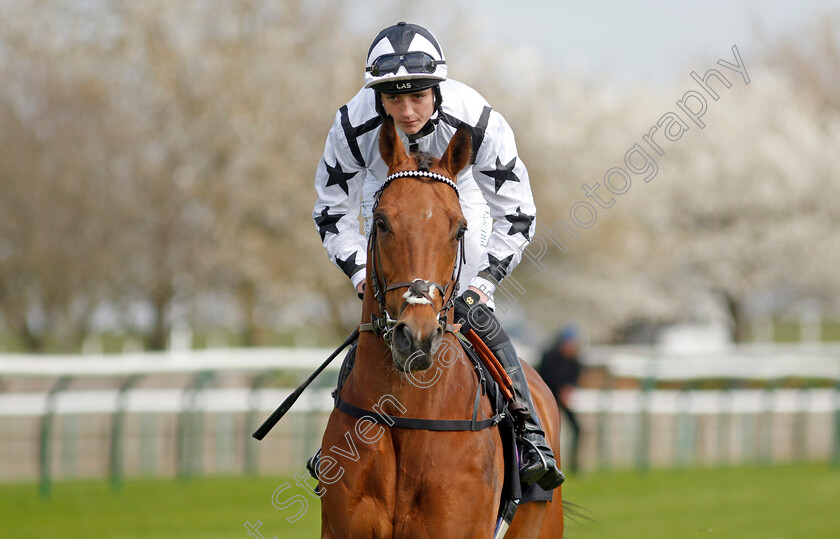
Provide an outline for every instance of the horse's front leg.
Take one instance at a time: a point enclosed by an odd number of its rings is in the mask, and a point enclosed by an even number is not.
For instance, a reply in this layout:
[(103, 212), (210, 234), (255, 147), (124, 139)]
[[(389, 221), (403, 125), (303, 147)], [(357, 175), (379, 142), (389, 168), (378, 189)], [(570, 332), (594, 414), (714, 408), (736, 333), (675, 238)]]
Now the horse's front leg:
[(329, 470), (328, 476), (324, 478), (324, 494), (321, 498), (322, 516), (322, 538), (339, 539), (354, 539), (360, 537), (382, 539), (391, 539), (393, 535), (394, 491), (394, 459), (393, 446), (386, 432), (374, 442), (360, 437), (354, 419), (334, 410), (322, 443), (325, 470)]
[(391, 539), (395, 536), (391, 515), (394, 510), (384, 508), (380, 501), (371, 499), (370, 497), (363, 496), (353, 501), (348, 501), (339, 508), (329, 504), (328, 509), (322, 510), (322, 539), (353, 539), (361, 537), (375, 539)]
[(326, 511), (323, 502), (321, 505), (322, 522), (321, 533), (321, 539), (337, 539), (333, 533), (330, 525), (329, 518)]

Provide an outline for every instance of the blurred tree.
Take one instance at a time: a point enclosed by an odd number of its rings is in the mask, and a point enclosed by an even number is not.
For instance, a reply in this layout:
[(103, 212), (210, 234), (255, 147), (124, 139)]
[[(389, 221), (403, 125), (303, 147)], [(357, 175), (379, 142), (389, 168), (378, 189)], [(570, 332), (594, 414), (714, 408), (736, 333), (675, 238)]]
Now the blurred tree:
[[(580, 320), (598, 340), (639, 319), (667, 322), (706, 320), (717, 315), (707, 305), (712, 297), (729, 319), (734, 340), (745, 339), (750, 308), (758, 297), (774, 296), (776, 309), (816, 297), (825, 304), (837, 297), (837, 280), (830, 277), (828, 269), (840, 262), (840, 244), (825, 232), (837, 228), (838, 215), (829, 202), (837, 195), (836, 171), (840, 168), (836, 155), (840, 125), (835, 114), (827, 112), (826, 103), (831, 102), (830, 83), (813, 85), (817, 94), (800, 89), (799, 79), (777, 68), (759, 68), (759, 58), (749, 58), (754, 81), (746, 88), (740, 78), (715, 101), (709, 100), (704, 131), (695, 126), (678, 141), (667, 144), (661, 157), (646, 149), (658, 164), (658, 174), (647, 184), (634, 174), (628, 193), (613, 197), (603, 187), (604, 173), (614, 166), (624, 166), (623, 155), (640, 139), (693, 81), (670, 88), (620, 87), (606, 79), (584, 79), (569, 73), (557, 75), (540, 62), (539, 54), (509, 51), (505, 60), (495, 54), (484, 63), (476, 63), (476, 73), (493, 73), (516, 84), (488, 86), (516, 131), (519, 150), (527, 164), (538, 203), (538, 236), (549, 250), (536, 262), (527, 256), (514, 275), (523, 288), (508, 283), (509, 294), (537, 320), (554, 327), (570, 319)], [(811, 72), (824, 79), (839, 71), (832, 63), (837, 48), (828, 37), (838, 33), (826, 30)], [(579, 201), (587, 201), (599, 212), (592, 228), (570, 227), (577, 235), (568, 232), (570, 208)], [(604, 200), (616, 199), (611, 208), (600, 207), (581, 187), (599, 182)], [(559, 224), (557, 237), (567, 252), (553, 243), (549, 231)], [(488, 66), (516, 65), (515, 75)], [(520, 77), (521, 73), (540, 73), (540, 77)], [(528, 251), (540, 253), (536, 243)], [(790, 72), (803, 69), (797, 62)]]
[[(273, 311), (314, 296), (333, 305), (352, 299), (352, 290), (340, 288), (341, 276), (327, 263), (315, 265), (308, 262), (323, 254), (310, 215), (314, 193), (310, 183), (339, 95), (347, 95), (353, 62), (340, 58), (353, 38), (339, 30), (342, 6), (330, 3), (330, 9), (297, 0), (213, 2), (194, 0), (186, 2), (94, 2), (73, 6), (37, 5), (24, 7), (11, 2), (0, 3), (3, 14), (0, 65), (10, 83), (2, 91), (4, 135), (16, 141), (4, 147), (4, 190), (3, 203), (23, 214), (13, 222), (14, 212), (4, 212), (2, 273), (3, 319), (23, 336), (28, 348), (40, 348), (41, 336), (48, 336), (56, 308), (44, 304), (46, 296), (77, 309), (76, 325), (84, 328), (95, 308), (105, 301), (128, 313), (145, 304), (151, 321), (134, 328), (148, 333), (148, 347), (164, 348), (175, 314), (195, 323), (192, 304), (201, 295), (238, 297), (239, 325), (250, 343), (259, 343), (263, 328), (277, 321)], [(83, 250), (74, 228), (47, 224), (62, 215), (91, 231), (91, 253)], [(45, 245), (36, 253), (20, 248), (43, 222)], [(327, 308), (327, 327), (344, 327), (339, 308)], [(75, 200), (108, 208), (100, 221)], [(78, 260), (62, 260), (52, 242), (72, 251)], [(33, 270), (37, 259), (57, 275), (49, 277)], [(37, 179), (46, 200), (60, 208), (31, 197)], [(103, 293), (91, 295), (70, 276)], [(101, 264), (108, 254), (114, 265)], [(114, 239), (106, 245), (97, 235)]]
[(668, 321), (697, 318), (697, 290), (718, 294), (731, 315), (735, 337), (742, 338), (750, 298), (785, 290), (788, 298), (837, 297), (838, 215), (834, 208), (840, 125), (837, 119), (838, 36), (836, 19), (827, 18), (814, 40), (784, 39), (767, 49), (766, 70), (755, 69), (750, 87), (734, 86), (709, 105), (707, 129), (694, 128), (657, 158), (659, 173), (649, 184), (634, 175), (632, 188), (609, 208), (598, 207), (597, 223), (573, 237), (561, 232), (565, 252), (546, 237), (553, 226), (570, 222), (570, 207), (588, 198), (582, 184), (598, 183), (687, 88), (622, 87), (609, 79), (555, 71), (534, 51), (512, 50), (478, 18), (457, 16), (438, 22), (444, 2), (376, 11), (380, 24), (359, 36), (349, 29), (349, 4), (314, 0), (149, 1), (22, 2), (0, 0), (0, 241), (0, 321), (27, 349), (74, 348), (94, 326), (97, 313), (108, 307), (116, 329), (143, 333), (150, 348), (164, 348), (174, 326), (234, 329), (249, 344), (265, 344), (272, 329), (298, 326), (339, 335), (358, 320), (358, 303), (344, 275), (328, 261), (311, 218), (314, 173), (334, 112), (359, 89), (364, 52), (373, 32), (403, 15), (433, 28), (446, 49), (452, 76), (478, 89), (511, 123), (538, 202), (538, 236), (550, 243), (538, 263), (526, 256), (507, 287), (507, 307), (519, 305), (548, 330), (575, 318), (598, 340), (637, 319)]
[[(536, 239), (527, 249), (522, 262), (497, 298), (503, 308), (512, 308), (514, 316), (522, 310), (548, 334), (572, 319), (584, 326), (595, 340), (607, 340), (617, 329), (637, 319), (672, 320), (679, 316), (679, 300), (665, 293), (663, 284), (649, 268), (656, 243), (648, 222), (638, 217), (650, 200), (650, 189), (660, 180), (657, 176), (650, 185), (635, 176), (629, 193), (617, 197), (610, 207), (602, 208), (582, 186), (599, 184), (598, 193), (605, 200), (612, 198), (603, 185), (604, 172), (615, 166), (623, 166), (624, 154), (662, 113), (661, 106), (671, 100), (666, 88), (626, 87), (621, 92), (609, 78), (587, 78), (575, 73), (558, 73), (543, 63), (536, 51), (508, 51), (509, 58), (489, 55), (472, 64), (476, 73), (468, 75), (504, 114), (516, 133), (518, 150), (528, 169), (538, 209)], [(570, 216), (571, 208), (579, 202), (589, 202), (597, 213), (594, 224), (586, 230), (575, 226)], [(492, 65), (515, 66), (515, 72), (488, 68)], [(496, 73), (489, 80), (481, 73)], [(540, 75), (521, 77), (521, 73)]]
[(773, 70), (787, 75), (790, 80), (795, 81), (802, 94), (821, 111), (829, 113), (840, 113), (840, 34), (840, 11), (828, 14), (788, 35), (777, 37), (763, 36), (763, 61)]
[(798, 85), (785, 76), (756, 68), (754, 80), (748, 88), (732, 89), (710, 108), (708, 133), (676, 149), (677, 165), (673, 180), (662, 184), (657, 232), (670, 262), (666, 265), (674, 291), (696, 286), (718, 294), (731, 319), (733, 338), (740, 341), (746, 338), (749, 302), (762, 295), (782, 295), (791, 302), (840, 292), (825, 270), (840, 261), (840, 244), (828, 231), (837, 229), (838, 216), (830, 201), (840, 195), (835, 177), (840, 164), (833, 148), (838, 147), (840, 130), (837, 118), (829, 119), (804, 95)]
[[(117, 240), (115, 229), (109, 225), (117, 217), (111, 199), (113, 192), (105, 169), (88, 166), (91, 161), (103, 161), (111, 149), (109, 134), (113, 132), (107, 117), (98, 114), (105, 104), (106, 96), (102, 81), (87, 69), (73, 70), (55, 52), (59, 45), (46, 39), (39, 43), (29, 37), (46, 29), (38, 17), (29, 18), (26, 30), (12, 24), (16, 17), (4, 16), (0, 18), (0, 76), (4, 81), (0, 95), (0, 317), (28, 350), (40, 350), (49, 345), (68, 347), (79, 341), (87, 331), (87, 321), (97, 304), (107, 296), (108, 280), (116, 262), (112, 249)], [(80, 53), (75, 46), (62, 50), (68, 57)]]

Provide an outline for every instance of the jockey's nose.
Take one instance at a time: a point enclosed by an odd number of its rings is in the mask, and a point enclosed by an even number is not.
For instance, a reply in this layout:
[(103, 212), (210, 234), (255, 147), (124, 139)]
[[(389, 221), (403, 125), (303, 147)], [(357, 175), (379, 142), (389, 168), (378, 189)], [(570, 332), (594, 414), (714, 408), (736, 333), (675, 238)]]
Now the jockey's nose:
[(413, 105), (410, 99), (402, 99), (399, 104), (399, 113), (404, 116), (410, 116), (413, 111)]

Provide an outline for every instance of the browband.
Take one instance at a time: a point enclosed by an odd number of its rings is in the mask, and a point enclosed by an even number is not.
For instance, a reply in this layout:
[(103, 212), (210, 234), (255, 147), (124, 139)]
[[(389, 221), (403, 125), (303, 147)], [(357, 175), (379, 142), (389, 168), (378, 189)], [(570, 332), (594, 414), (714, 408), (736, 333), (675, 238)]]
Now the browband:
[(444, 183), (451, 187), (455, 191), (456, 196), (460, 197), (459, 191), (457, 185), (447, 177), (437, 173), (427, 171), (415, 170), (409, 171), (401, 171), (387, 176), (384, 182), (375, 195), (375, 199), (378, 200), (387, 185), (395, 179), (406, 177), (422, 177), (427, 178)]

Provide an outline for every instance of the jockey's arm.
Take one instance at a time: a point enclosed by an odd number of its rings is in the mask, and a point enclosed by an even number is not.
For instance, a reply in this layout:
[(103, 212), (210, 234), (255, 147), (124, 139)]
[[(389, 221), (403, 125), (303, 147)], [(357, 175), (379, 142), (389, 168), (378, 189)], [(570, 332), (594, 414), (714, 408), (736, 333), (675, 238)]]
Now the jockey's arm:
[(474, 177), (489, 207), (493, 223), (492, 231), (483, 255), (479, 273), (471, 282), (469, 287), (480, 293), (483, 301), (494, 293), (497, 285), (521, 262), (523, 250), (533, 236), (536, 224), (536, 211), (527, 170), (518, 154), (512, 130), (502, 116), (494, 111), (488, 126), (486, 137), (477, 155), (472, 169)]
[(366, 240), (359, 230), (358, 218), (360, 211), (362, 188), (366, 170), (357, 163), (350, 150), (342, 128), (340, 115), (336, 113), (336, 119), (328, 134), (322, 159), (319, 161), (315, 177), (315, 185), (318, 196), (312, 215), (323, 244), (331, 261), (346, 274), (357, 289), (365, 282)]

